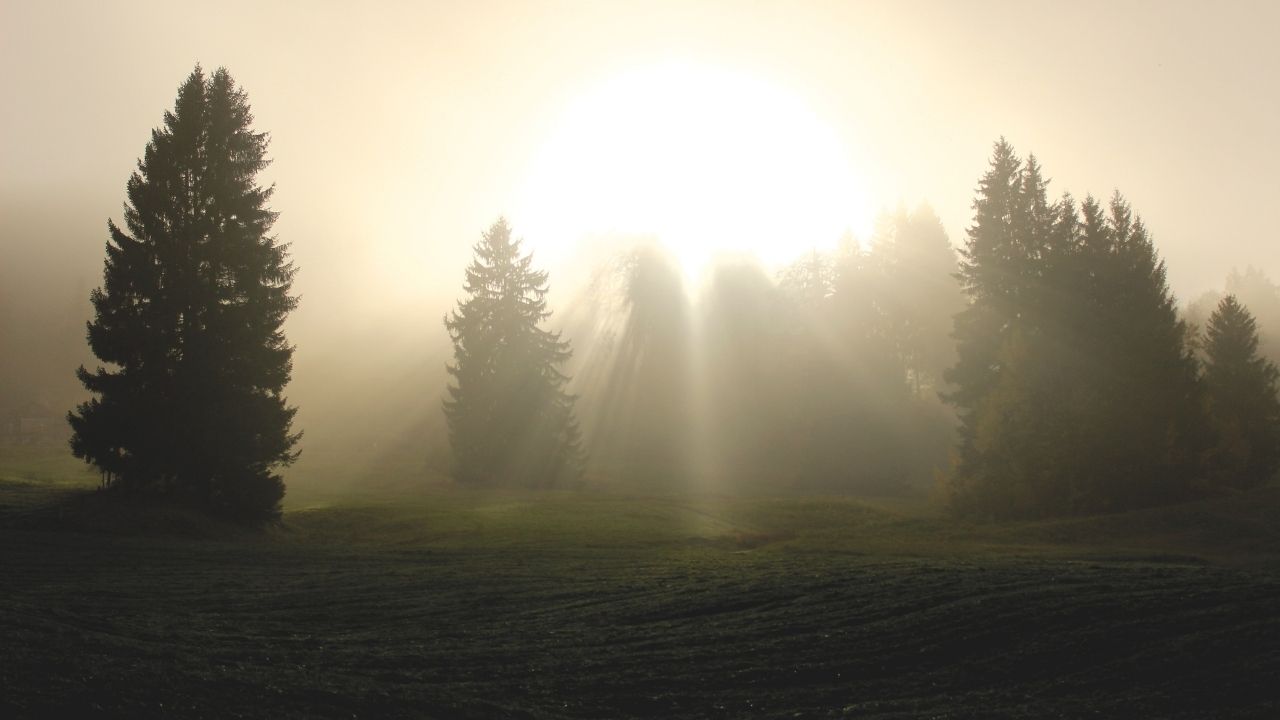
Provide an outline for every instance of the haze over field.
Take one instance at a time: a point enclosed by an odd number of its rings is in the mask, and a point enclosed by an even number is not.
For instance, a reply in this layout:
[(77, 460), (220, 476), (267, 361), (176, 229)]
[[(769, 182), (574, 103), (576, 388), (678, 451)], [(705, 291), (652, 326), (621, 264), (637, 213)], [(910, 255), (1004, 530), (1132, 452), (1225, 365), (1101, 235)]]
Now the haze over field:
[(695, 281), (712, 255), (745, 252), (773, 270), (813, 249), (833, 249), (847, 232), (866, 242), (879, 212), (928, 201), (955, 245), (972, 219), (972, 192), (996, 136), (1033, 151), (1051, 170), (1054, 189), (1104, 194), (1118, 186), (1144, 215), (1182, 302), (1219, 287), (1231, 268), (1252, 265), (1274, 273), (1280, 258), (1264, 209), (1280, 191), (1280, 147), (1270, 139), (1280, 120), (1280, 97), (1268, 90), (1280, 53), (1269, 35), (1280, 15), (1273, 3), (1229, 3), (1210, 12), (1200, 3), (1134, 2), (1055, 6), (1019, 3), (607, 3), (381, 3), (357, 13), (341, 3), (225, 3), (213, 15), (180, 3), (4, 3), (0, 26), (0, 79), (8, 97), (0, 126), (0, 407), (39, 401), (59, 413), (84, 396), (71, 371), (90, 359), (82, 341), (88, 291), (100, 284), (106, 219), (120, 217), (124, 182), (190, 66), (227, 66), (250, 95), (256, 127), (272, 136), (264, 182), (276, 184), (277, 234), (300, 268), (294, 287), (303, 300), (285, 328), (298, 349), (289, 393), (305, 435), (298, 479), (324, 471), (327, 450), (374, 457), (400, 442), (420, 461), (423, 437), (442, 437), (437, 403), (449, 351), (441, 317), (459, 296), (463, 268), (481, 231), (502, 214), (551, 275), (552, 307), (563, 309), (615, 247), (608, 238), (656, 235)]
[(1280, 194), (1280, 3), (774, 0), (281, 2), (0, 2), (0, 718), (810, 718), (1280, 718), (1280, 238), (1270, 212)]

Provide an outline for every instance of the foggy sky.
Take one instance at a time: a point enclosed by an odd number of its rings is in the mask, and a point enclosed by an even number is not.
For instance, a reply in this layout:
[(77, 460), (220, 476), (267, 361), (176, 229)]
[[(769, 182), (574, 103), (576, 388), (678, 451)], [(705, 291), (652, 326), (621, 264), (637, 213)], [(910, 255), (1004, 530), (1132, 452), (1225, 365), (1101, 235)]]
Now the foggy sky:
[[(412, 356), (444, 339), (440, 318), (457, 296), (471, 246), (499, 213), (511, 215), (530, 164), (568, 102), (595, 83), (644, 64), (681, 57), (755, 75), (800, 96), (846, 142), (877, 208), (930, 201), (956, 244), (962, 242), (974, 191), (995, 139), (1004, 134), (1022, 153), (1034, 152), (1052, 175), (1051, 192), (1106, 195), (1118, 187), (1148, 221), (1180, 301), (1220, 286), (1231, 267), (1253, 265), (1280, 278), (1280, 248), (1269, 212), (1280, 192), (1280, 99), (1274, 74), (1280, 69), (1280, 4), (1272, 2), (873, 2), (481, 2), (325, 3), (1, 2), (0, 21), (0, 334), (22, 321), (31, 302), (53, 304), (63, 315), (100, 280), (107, 218), (120, 218), (126, 180), (192, 65), (225, 66), (248, 93), (257, 129), (271, 133), (271, 165), (261, 179), (276, 183), (277, 236), (291, 245), (302, 303), (285, 328), (298, 349), (296, 379), (321, 384), (321, 361), (373, 340), (405, 354), (399, 372), (437, 372), (444, 356)], [(509, 217), (520, 236), (521, 217)]]

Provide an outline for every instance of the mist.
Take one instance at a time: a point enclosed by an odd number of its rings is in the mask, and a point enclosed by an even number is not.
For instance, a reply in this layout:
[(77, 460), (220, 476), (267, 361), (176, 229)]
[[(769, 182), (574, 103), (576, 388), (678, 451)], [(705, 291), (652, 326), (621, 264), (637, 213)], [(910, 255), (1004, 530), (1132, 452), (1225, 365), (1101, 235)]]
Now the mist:
[[(1275, 62), (1257, 15), (1275, 13), (1268, 5), (1237, 4), (1204, 18), (1197, 5), (1160, 4), (1159, 23), (1142, 21), (1154, 7), (1140, 3), (1107, 10), (1114, 22), (1093, 24), (1089, 7), (1049, 22), (1031, 8), (991, 5), (965, 11), (943, 5), (870, 9), (818, 4), (803, 10), (702, 4), (693, 12), (671, 3), (647, 8), (575, 8), (572, 13), (499, 4), (468, 12), (442, 5), (390, 6), (357, 14), (326, 4), (309, 8), (302, 26), (289, 6), (268, 8), (247, 29), (216, 17), (182, 39), (149, 30), (178, 23), (183, 8), (143, 4), (108, 10), (89, 3), (50, 11), (30, 6), (6, 7), (3, 77), (15, 100), (4, 117), (2, 245), (3, 408), (38, 402), (57, 415), (80, 399), (72, 371), (87, 360), (80, 329), (89, 316), (87, 292), (100, 284), (105, 221), (119, 216), (125, 181), (183, 72), (195, 61), (228, 65), (250, 93), (256, 125), (273, 136), (265, 181), (276, 185), (277, 237), (291, 246), (301, 304), (288, 320), (287, 335), (298, 348), (289, 398), (298, 405), (304, 453), (296, 469), (298, 491), (329, 454), (378, 462), (403, 451), (402, 461), (444, 467), (399, 436), (433, 437), (441, 428), (436, 406), (449, 350), (440, 319), (456, 300), (471, 246), (492, 219), (506, 214), (551, 277), (558, 324), (591, 272), (614, 252), (582, 236), (548, 236), (534, 218), (519, 217), (541, 143), (552, 137), (574, 97), (654, 58), (743, 68), (781, 84), (838, 131), (867, 197), (849, 199), (871, 209), (846, 229), (867, 240), (876, 214), (927, 200), (953, 240), (963, 236), (973, 178), (990, 138), (1004, 133), (1051, 164), (1061, 185), (1103, 192), (1122, 186), (1153, 223), (1175, 292), (1185, 303), (1218, 286), (1232, 269), (1280, 263), (1260, 217), (1235, 208), (1264, 205), (1280, 188), (1268, 168), (1280, 159), (1268, 138), (1280, 107), (1259, 73)], [(786, 239), (788, 261), (812, 247), (834, 248), (838, 232)], [(979, 38), (999, 34), (1025, 63), (1000, 63)], [(1070, 92), (1028, 78), (1081, 77)], [(1199, 37), (1203, 51), (1193, 56), (1178, 49), (1186, 36)], [(1034, 43), (1013, 29), (1029, 23), (1042, 28)], [(1205, 175), (1234, 178), (1232, 185), (1191, 181)], [(1082, 107), (1126, 108), (1123, 112), (1079, 114)], [(945, 118), (946, 132), (935, 132), (922, 118)], [(81, 119), (91, 106), (96, 128), (85, 134)]]
[(1268, 211), (1280, 194), (1279, 4), (1271, 2), (939, 2), (448, 2), (73, 3), (0, 3), (0, 517), (0, 717), (910, 717), (1043, 716), (1274, 717), (1280, 662), (1280, 248)]

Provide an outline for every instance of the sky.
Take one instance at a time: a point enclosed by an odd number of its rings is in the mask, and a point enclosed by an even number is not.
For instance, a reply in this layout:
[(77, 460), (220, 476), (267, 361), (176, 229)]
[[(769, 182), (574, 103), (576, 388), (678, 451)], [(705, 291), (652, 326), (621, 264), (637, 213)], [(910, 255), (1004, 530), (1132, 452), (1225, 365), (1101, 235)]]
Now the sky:
[(558, 277), (592, 251), (591, 232), (659, 232), (688, 243), (719, 232), (714, 249), (732, 249), (737, 237), (773, 263), (834, 242), (845, 229), (865, 238), (877, 211), (929, 201), (955, 244), (962, 244), (974, 191), (996, 139), (1004, 135), (1022, 153), (1035, 153), (1052, 179), (1051, 192), (1126, 194), (1152, 230), (1174, 290), (1183, 301), (1220, 286), (1231, 268), (1252, 265), (1280, 278), (1280, 245), (1269, 210), (1280, 195), (1280, 95), (1278, 91), (1280, 3), (1268, 2), (635, 2), (22, 2), (0, 0), (0, 331), (21, 323), (37, 302), (87, 312), (87, 291), (100, 282), (107, 218), (121, 218), (125, 181), (193, 65), (226, 66), (248, 94), (257, 129), (270, 132), (272, 165), (261, 178), (276, 185), (277, 235), (291, 245), (302, 302), (286, 328), (298, 349), (297, 373), (318, 382), (320, 359), (377, 342), (388, 352), (444, 339), (441, 318), (458, 294), (472, 244), (502, 214)]

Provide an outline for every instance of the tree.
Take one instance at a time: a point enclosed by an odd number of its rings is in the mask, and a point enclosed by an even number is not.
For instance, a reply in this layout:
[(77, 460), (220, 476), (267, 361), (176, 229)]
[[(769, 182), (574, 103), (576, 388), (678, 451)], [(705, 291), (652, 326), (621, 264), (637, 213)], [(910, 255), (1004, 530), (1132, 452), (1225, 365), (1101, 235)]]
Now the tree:
[(88, 324), (88, 342), (94, 354), (111, 368), (79, 369), (78, 376), (94, 397), (69, 414), (72, 453), (98, 468), (110, 486), (126, 494), (172, 497), (250, 523), (277, 517), (285, 485), (274, 469), (292, 464), (299, 435), (290, 431), (295, 411), (281, 394), (290, 377), (293, 351), (281, 328), (297, 299), (289, 294), (295, 270), (284, 245), (268, 234), (277, 216), (267, 205), (273, 188), (256, 185), (255, 175), (266, 166), (267, 135), (251, 131), (252, 114), (245, 94), (222, 67), (207, 78), (198, 65), (180, 88), (174, 110), (165, 114), (128, 183), (123, 230), (110, 220), (103, 285), (90, 294), (96, 316)]
[(956, 276), (958, 268), (956, 256), (940, 220), (929, 206), (923, 205), (911, 214), (901, 209), (885, 223), (872, 245), (873, 264), (877, 267), (881, 285), (879, 294), (912, 385), (917, 395), (922, 395), (927, 389), (931, 395), (941, 388), (943, 372), (955, 362), (955, 344), (951, 337), (954, 316), (965, 308), (966, 303)]
[[(969, 304), (955, 316), (956, 363), (943, 376), (952, 388), (943, 396), (956, 407), (959, 421), (958, 457), (952, 480), (953, 501), (960, 510), (976, 510), (969, 498), (981, 493), (979, 486), (992, 480), (987, 466), (993, 457), (978, 445), (978, 427), (983, 424), (985, 436), (991, 436), (993, 419), (982, 417), (982, 405), (994, 395), (1001, 378), (1002, 358), (1008, 354), (1005, 347), (1024, 317), (1031, 269), (1013, 222), (1016, 217), (1027, 215), (1020, 205), (1027, 195), (1021, 192), (1023, 164), (1010, 144), (1002, 138), (995, 144), (989, 168), (980, 181), (973, 206), (975, 222), (969, 227), (958, 274)], [(988, 440), (983, 447), (1002, 445)]]
[(687, 486), (691, 470), (693, 426), (692, 357), (692, 309), (679, 266), (670, 255), (651, 241), (642, 241), (598, 271), (590, 287), (572, 307), (584, 316), (574, 340), (586, 340), (589, 350), (573, 379), (590, 404), (578, 408), (589, 444), (592, 469), (621, 482), (648, 489)]
[(746, 350), (753, 355), (771, 351), (777, 356), (778, 394), (763, 411), (779, 421), (769, 434), (786, 463), (776, 472), (792, 476), (797, 487), (822, 491), (897, 492), (913, 479), (928, 475), (934, 460), (930, 440), (951, 437), (950, 428), (938, 433), (909, 387), (897, 316), (890, 314), (900, 296), (891, 295), (885, 263), (847, 236), (831, 256), (811, 252), (781, 272), (777, 341)]
[(1187, 496), (1201, 468), (1199, 462), (1207, 435), (1193, 342), (1167, 283), (1165, 267), (1144, 224), (1117, 191), (1105, 209), (1090, 197), (1083, 204), (1082, 262), (1072, 287), (1085, 288), (1073, 325), (1084, 329), (1078, 356), (1100, 406), (1094, 414), (1095, 446), (1083, 455), (1095, 457), (1084, 494), (1081, 509), (1125, 509), (1173, 501)]
[(1209, 454), (1210, 471), (1221, 484), (1242, 488), (1254, 486), (1272, 477), (1280, 465), (1280, 401), (1277, 397), (1277, 384), (1280, 374), (1274, 364), (1259, 355), (1259, 337), (1256, 321), (1248, 310), (1232, 295), (1226, 295), (1207, 322), (1204, 347), (1206, 356), (1204, 376), (1215, 440)]
[(958, 463), (953, 478), (953, 499), (957, 509), (1008, 518), (1125, 509), (1167, 502), (1185, 496), (1194, 483), (1205, 436), (1196, 365), (1186, 325), (1178, 316), (1164, 269), (1144, 224), (1117, 193), (1107, 208), (1090, 196), (1078, 209), (1069, 195), (1054, 205), (1046, 202), (1045, 182), (1034, 158), (1021, 165), (1006, 142), (1000, 141), (979, 191), (961, 273), (971, 304), (956, 319), (957, 364), (948, 374), (956, 389), (947, 396), (957, 407), (962, 421)]
[(1251, 266), (1242, 272), (1234, 268), (1226, 279), (1226, 292), (1235, 296), (1240, 303), (1247, 308), (1258, 324), (1259, 354), (1274, 363), (1280, 362), (1280, 288), (1262, 271)]
[(767, 436), (773, 441), (772, 455), (781, 461), (773, 470), (778, 476), (793, 478), (794, 485), (804, 489), (827, 491), (850, 489), (859, 472), (874, 464), (872, 458), (855, 456), (859, 436), (848, 420), (865, 405), (850, 379), (861, 367), (841, 342), (846, 338), (837, 334), (835, 311), (837, 271), (842, 269), (836, 258), (813, 250), (780, 271), (778, 278), (777, 340), (760, 347), (744, 348), (743, 354), (756, 355), (771, 351), (779, 358), (775, 373), (778, 394), (760, 411), (776, 423)]
[(475, 258), (467, 269), (464, 289), (468, 296), (443, 320), (454, 345), (454, 362), (446, 367), (452, 379), (444, 405), (455, 461), (456, 478), (468, 484), (516, 483), (531, 487), (547, 487), (559, 481), (577, 478), (581, 472), (580, 434), (574, 415), (574, 397), (564, 390), (569, 378), (558, 369), (572, 356), (570, 346), (559, 334), (539, 327), (551, 314), (546, 305), (548, 274), (532, 268), (532, 255), (521, 255), (520, 241), (513, 239), (505, 218), (497, 220), (474, 247)]
[(1246, 307), (1257, 324), (1259, 340), (1259, 354), (1273, 363), (1280, 363), (1280, 288), (1262, 271), (1249, 265), (1243, 272), (1234, 268), (1225, 279), (1225, 291), (1215, 290), (1206, 291), (1183, 307), (1183, 316), (1195, 339), (1198, 359), (1204, 363), (1203, 332), (1209, 317), (1226, 295), (1233, 295), (1242, 306)]

